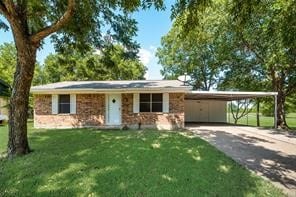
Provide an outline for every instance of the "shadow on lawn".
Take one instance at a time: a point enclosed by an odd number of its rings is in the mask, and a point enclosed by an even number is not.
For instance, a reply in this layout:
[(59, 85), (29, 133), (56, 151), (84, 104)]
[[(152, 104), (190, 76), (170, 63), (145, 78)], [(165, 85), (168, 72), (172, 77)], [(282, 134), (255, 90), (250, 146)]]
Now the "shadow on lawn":
[(268, 149), (263, 146), (256, 144), (259, 143), (273, 144), (275, 143), (266, 139), (258, 138), (244, 134), (234, 135), (221, 130), (214, 130), (200, 129), (198, 135), (205, 139), (215, 146), (240, 163), (246, 166), (254, 171), (259, 173), (273, 181), (282, 184), (289, 191), (295, 195), (296, 193), (296, 182), (295, 178), (296, 170), (296, 155), (286, 155), (279, 151)]
[(4, 160), (0, 166), (0, 195), (34, 195), (46, 196), (50, 195), (57, 196), (89, 195), (118, 196), (178, 196), (182, 195), (191, 196), (201, 195), (216, 196), (244, 196), (251, 193), (260, 194), (262, 187), (270, 187), (270, 185), (263, 185), (262, 181), (221, 153), (204, 141), (197, 138), (185, 137), (177, 133), (145, 131), (99, 131), (88, 129), (79, 129), (75, 130), (51, 130), (33, 133), (30, 137), (31, 145), (35, 150), (32, 154), (10, 161)]

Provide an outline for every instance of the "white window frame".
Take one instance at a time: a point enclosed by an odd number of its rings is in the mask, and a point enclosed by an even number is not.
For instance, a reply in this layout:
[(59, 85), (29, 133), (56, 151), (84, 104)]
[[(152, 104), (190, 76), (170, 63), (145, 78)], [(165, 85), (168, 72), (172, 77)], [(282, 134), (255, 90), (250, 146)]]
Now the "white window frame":
[[(66, 114), (64, 115), (71, 114), (76, 114), (76, 94), (54, 94), (56, 95), (52, 95), (52, 114)], [(60, 95), (69, 95), (70, 97), (70, 112), (68, 113), (60, 113), (59, 110), (59, 99)]]

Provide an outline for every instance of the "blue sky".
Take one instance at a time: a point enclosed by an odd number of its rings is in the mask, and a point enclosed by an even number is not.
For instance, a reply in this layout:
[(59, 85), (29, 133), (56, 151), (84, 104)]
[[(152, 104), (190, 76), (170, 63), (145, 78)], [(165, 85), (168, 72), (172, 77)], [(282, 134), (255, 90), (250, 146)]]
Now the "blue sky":
[[(139, 55), (141, 60), (148, 69), (146, 75), (146, 79), (161, 79), (160, 71), (161, 67), (157, 62), (158, 61), (155, 55), (156, 48), (160, 46), (160, 41), (162, 36), (163, 36), (168, 32), (170, 28), (172, 23), (170, 19), (170, 13), (171, 3), (166, 1), (166, 7), (167, 7), (165, 11), (157, 11), (153, 9), (147, 10), (142, 10), (138, 12), (133, 15), (138, 22), (138, 29), (139, 29), (137, 37), (135, 39), (140, 43), (141, 47)], [(46, 39), (43, 48), (38, 51), (37, 56), (37, 60), (42, 63), (46, 57), (50, 53), (54, 53), (54, 49), (52, 44), (50, 43), (49, 39)], [(7, 42), (12, 42), (13, 38), (11, 32), (5, 32), (2, 30), (0, 30), (0, 44)]]

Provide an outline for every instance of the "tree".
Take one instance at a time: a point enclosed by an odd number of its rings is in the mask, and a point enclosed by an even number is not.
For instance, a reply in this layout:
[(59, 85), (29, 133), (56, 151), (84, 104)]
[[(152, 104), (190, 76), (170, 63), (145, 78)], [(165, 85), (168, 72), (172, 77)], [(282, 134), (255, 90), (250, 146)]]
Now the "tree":
[(239, 119), (240, 119), (245, 116), (250, 112), (252, 108), (250, 107), (251, 101), (249, 99), (245, 99), (243, 100), (237, 100), (235, 105), (234, 105), (232, 100), (230, 104), (230, 108), (232, 115), (232, 116), (234, 120), (234, 124), (237, 124)]
[(36, 59), (36, 51), (42, 46), (44, 38), (51, 35), (51, 39), (55, 44), (55, 48), (61, 51), (70, 46), (83, 50), (91, 43), (97, 47), (101, 45), (102, 31), (102, 27), (108, 30), (106, 33), (119, 42), (123, 42), (125, 47), (129, 48), (133, 42), (131, 37), (135, 35), (136, 27), (136, 22), (129, 17), (129, 13), (141, 7), (148, 8), (154, 5), (159, 9), (163, 6), (161, 0), (144, 0), (128, 1), (124, 0), (106, 1), (77, 1), (73, 0), (37, 1), (20, 0), (16, 1), (4, 0), (0, 0), (0, 14), (5, 17), (8, 21), (0, 20), (0, 27), (8, 30), (8, 22), (12, 32), (17, 51), (17, 60), (12, 88), (12, 94), (10, 100), (9, 127), (8, 157), (26, 154), (30, 152), (27, 136), (27, 112), (28, 108), (30, 87), (33, 79)]
[(111, 46), (108, 50), (106, 48), (99, 51), (92, 50), (84, 54), (79, 53), (76, 49), (71, 49), (71, 53), (62, 53), (50, 54), (45, 60), (42, 71), (43, 79), (42, 83), (50, 83), (63, 81), (70, 80), (122, 80), (143, 79), (146, 69), (137, 56), (128, 57), (128, 51), (119, 45)]
[[(236, 53), (244, 51), (249, 52), (251, 58), (256, 60), (256, 65), (260, 66), (264, 73), (264, 79), (267, 79), (269, 84), (267, 85), (266, 89), (278, 92), (277, 101), (278, 99), (277, 116), (277, 125), (283, 128), (287, 128), (288, 126), (285, 120), (285, 105), (286, 97), (293, 95), (296, 91), (296, 24), (296, 1), (292, 0), (285, 0), (265, 1), (251, 0), (249, 1), (225, 1), (228, 7), (225, 14), (231, 16), (231, 32), (234, 34), (230, 34), (238, 45), (239, 49)], [(201, 27), (202, 24), (200, 18), (195, 14), (201, 10), (205, 11), (207, 7), (214, 5), (213, 1), (207, 0), (181, 0), (173, 7), (173, 17), (176, 18), (183, 15), (181, 22), (182, 30), (181, 35), (195, 30), (195, 27)]]
[[(283, 128), (288, 128), (285, 118), (286, 114), (286, 98), (290, 96), (296, 92), (296, 49), (295, 45), (296, 41), (296, 30), (295, 26), (296, 22), (295, 13), (296, 5), (296, 1), (283, 1), (280, 0), (276, 1), (260, 1), (257, 5), (252, 4), (242, 5), (234, 4), (234, 9), (244, 9), (239, 12), (242, 16), (237, 22), (237, 32), (240, 32), (239, 36), (242, 42), (243, 47), (250, 51), (260, 64), (266, 73), (266, 77), (270, 82), (269, 89), (278, 92), (277, 100), (278, 100), (277, 120), (277, 125)], [(248, 20), (244, 20), (246, 15), (245, 9), (249, 9)]]
[(192, 85), (197, 89), (208, 90), (216, 86), (218, 82), (220, 73), (224, 65), (222, 57), (223, 53), (219, 50), (226, 49), (227, 42), (226, 44), (223, 39), (225, 35), (225, 25), (226, 17), (223, 11), (223, 4), (218, 2), (202, 11), (197, 11), (195, 14), (199, 19), (200, 26), (197, 26), (186, 33), (186, 35), (182, 35), (183, 27), (182, 21), (189, 15), (187, 11), (176, 18), (172, 28), (167, 35), (162, 38), (161, 43), (161, 47), (158, 49), (156, 54), (159, 59), (159, 62), (162, 66), (161, 74), (167, 79), (175, 79), (180, 75), (188, 72), (193, 80)]

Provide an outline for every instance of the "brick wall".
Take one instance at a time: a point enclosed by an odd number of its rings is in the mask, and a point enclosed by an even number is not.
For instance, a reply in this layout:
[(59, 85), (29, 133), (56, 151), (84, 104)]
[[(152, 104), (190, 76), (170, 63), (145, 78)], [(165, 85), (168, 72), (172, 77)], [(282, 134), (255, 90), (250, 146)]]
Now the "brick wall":
[(73, 127), (96, 126), (100, 126), (104, 124), (105, 120), (105, 94), (77, 94), (76, 97), (76, 114), (52, 114), (51, 101), (51, 95), (34, 95), (34, 107), (35, 111), (34, 118), (34, 124), (36, 128), (69, 128)]
[(173, 93), (169, 95), (169, 113), (163, 113), (157, 112), (153, 113), (147, 112), (133, 113), (133, 94), (122, 94), (122, 124), (133, 128), (138, 128), (140, 122), (141, 128), (152, 127), (160, 129), (167, 129), (184, 128), (184, 93)]
[[(78, 94), (76, 97), (76, 114), (52, 114), (51, 109), (51, 95), (34, 95), (34, 106), (35, 110), (34, 119), (35, 128), (67, 128), (76, 127), (99, 126), (104, 126), (105, 120), (105, 94)], [(130, 94), (122, 94), (122, 126), (126, 125), (130, 128), (138, 128), (138, 124), (141, 123), (141, 128), (151, 127), (161, 129), (172, 129), (184, 127), (184, 93), (174, 93), (169, 95), (169, 107), (170, 113), (152, 113), (148, 112), (144, 113), (133, 113), (133, 94), (129, 93)]]

